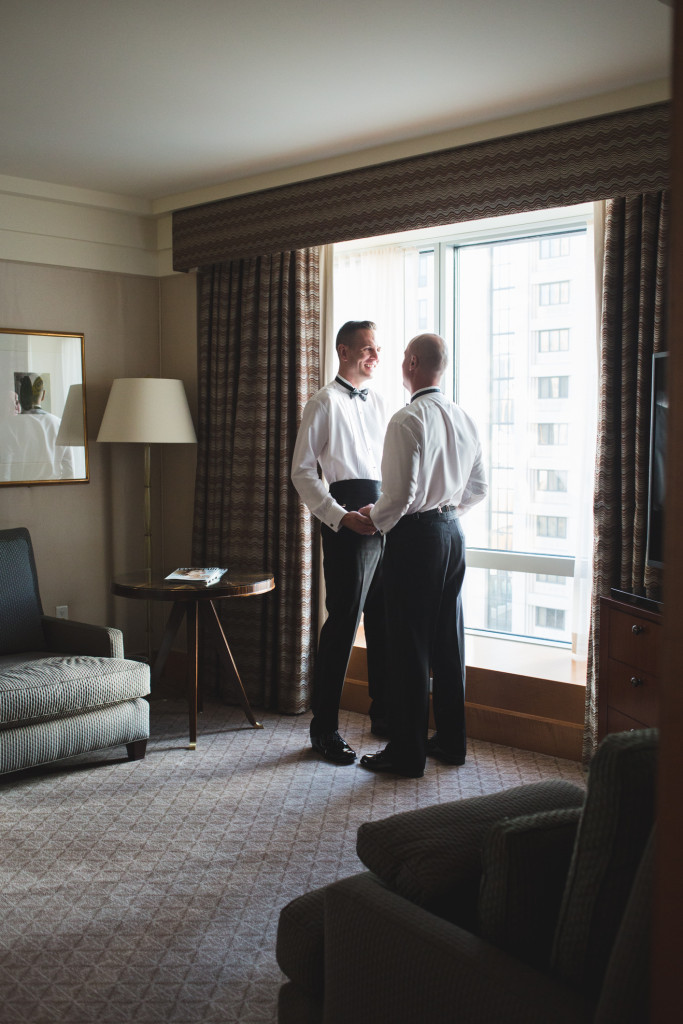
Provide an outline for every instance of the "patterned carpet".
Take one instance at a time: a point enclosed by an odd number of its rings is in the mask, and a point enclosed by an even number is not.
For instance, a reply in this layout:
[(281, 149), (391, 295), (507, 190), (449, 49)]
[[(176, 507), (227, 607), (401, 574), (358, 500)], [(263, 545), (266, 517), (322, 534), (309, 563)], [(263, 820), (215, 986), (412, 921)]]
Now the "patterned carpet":
[[(359, 823), (431, 803), (486, 793), (550, 776), (584, 782), (580, 764), (472, 740), (468, 763), (460, 769), (429, 762), (423, 780), (408, 780), (373, 775), (355, 766), (337, 768), (313, 757), (308, 744), (309, 716), (287, 717), (263, 713), (264, 731), (249, 728), (240, 709), (211, 704), (200, 718), (198, 750), (187, 750), (187, 715), (181, 701), (152, 702), (152, 737), (145, 760), (130, 764), (111, 750), (0, 779), (1, 866), (0, 1021), (4, 1024), (151, 1022), (245, 1024), (275, 1021), (280, 973), (273, 954), (279, 910), (295, 895), (362, 869), (355, 853), (355, 833)], [(384, 746), (370, 735), (366, 717), (344, 712), (341, 731), (360, 755)]]

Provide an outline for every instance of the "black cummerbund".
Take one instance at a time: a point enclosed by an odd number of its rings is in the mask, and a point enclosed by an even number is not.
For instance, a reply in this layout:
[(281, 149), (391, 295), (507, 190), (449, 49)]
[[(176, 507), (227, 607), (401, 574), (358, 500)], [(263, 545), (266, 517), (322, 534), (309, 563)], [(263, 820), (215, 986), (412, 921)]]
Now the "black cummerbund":
[(330, 485), (330, 493), (337, 502), (348, 511), (356, 511), (368, 504), (373, 504), (379, 499), (381, 488), (381, 481), (367, 479), (338, 481)]

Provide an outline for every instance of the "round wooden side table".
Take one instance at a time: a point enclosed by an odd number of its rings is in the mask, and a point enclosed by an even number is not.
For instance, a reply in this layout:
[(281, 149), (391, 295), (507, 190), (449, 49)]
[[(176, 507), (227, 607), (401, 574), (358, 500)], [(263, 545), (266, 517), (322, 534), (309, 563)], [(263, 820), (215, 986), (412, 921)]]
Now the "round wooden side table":
[(198, 679), (200, 622), (204, 624), (216, 648), (222, 665), (235, 684), (240, 703), (248, 720), (254, 728), (262, 728), (252, 711), (214, 602), (225, 599), (254, 596), (272, 591), (276, 585), (273, 575), (228, 571), (219, 582), (208, 587), (180, 581), (165, 579), (163, 575), (143, 570), (118, 576), (112, 580), (111, 590), (115, 595), (127, 598), (173, 602), (158, 652), (151, 667), (151, 682), (153, 686), (160, 676), (178, 630), (185, 616), (187, 625), (188, 671), (189, 749), (195, 749), (197, 740)]

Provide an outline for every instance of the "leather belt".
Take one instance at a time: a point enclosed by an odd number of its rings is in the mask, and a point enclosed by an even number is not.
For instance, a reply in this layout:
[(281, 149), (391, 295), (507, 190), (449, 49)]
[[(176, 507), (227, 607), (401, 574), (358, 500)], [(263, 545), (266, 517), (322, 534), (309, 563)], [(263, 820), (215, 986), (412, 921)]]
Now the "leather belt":
[(401, 520), (428, 520), (437, 518), (445, 513), (457, 510), (457, 506), (449, 504), (425, 511), (421, 511), (403, 516)]

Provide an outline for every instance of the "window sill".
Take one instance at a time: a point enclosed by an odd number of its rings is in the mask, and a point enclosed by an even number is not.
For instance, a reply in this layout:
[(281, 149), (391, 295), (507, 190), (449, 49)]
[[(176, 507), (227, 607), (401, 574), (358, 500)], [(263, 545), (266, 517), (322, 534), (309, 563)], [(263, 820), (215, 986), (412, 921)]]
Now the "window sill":
[(569, 649), (510, 639), (497, 638), (475, 634), (466, 634), (466, 652), (467, 666), (519, 675), (531, 676), (537, 679), (576, 684), (585, 687), (587, 660), (576, 658)]

